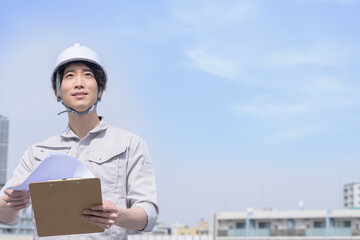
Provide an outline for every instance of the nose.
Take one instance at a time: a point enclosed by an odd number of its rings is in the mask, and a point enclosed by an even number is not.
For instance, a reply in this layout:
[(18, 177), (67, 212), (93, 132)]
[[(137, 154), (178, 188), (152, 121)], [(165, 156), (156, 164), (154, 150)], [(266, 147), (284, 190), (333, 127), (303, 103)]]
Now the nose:
[(75, 88), (82, 88), (84, 87), (84, 83), (83, 78), (81, 75), (82, 74), (76, 74), (75, 81)]

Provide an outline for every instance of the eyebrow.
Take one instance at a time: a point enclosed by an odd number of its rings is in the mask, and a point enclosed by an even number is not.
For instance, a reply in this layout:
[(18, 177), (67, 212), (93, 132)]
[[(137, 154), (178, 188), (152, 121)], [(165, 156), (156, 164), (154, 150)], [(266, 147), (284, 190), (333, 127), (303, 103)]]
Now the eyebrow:
[[(79, 69), (82, 70), (84, 72), (89, 72), (93, 73), (93, 71), (89, 68), (85, 68), (83, 69)], [(69, 70), (65, 72), (64, 71), (64, 75), (65, 75), (70, 72), (75, 72), (75, 70), (73, 69), (71, 69)]]

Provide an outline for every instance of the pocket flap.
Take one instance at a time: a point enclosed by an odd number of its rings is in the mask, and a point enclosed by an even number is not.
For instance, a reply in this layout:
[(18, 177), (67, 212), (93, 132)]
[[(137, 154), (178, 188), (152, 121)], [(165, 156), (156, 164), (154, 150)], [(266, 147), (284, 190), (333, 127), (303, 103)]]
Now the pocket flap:
[(35, 159), (42, 160), (49, 154), (42, 149), (35, 148), (34, 151), (34, 155)]
[(36, 145), (36, 147), (33, 152), (34, 153), (34, 157), (39, 160), (43, 160), (45, 157), (51, 153), (56, 152), (66, 153), (69, 151), (70, 147), (50, 147), (38, 145)]
[(117, 147), (119, 148), (115, 148), (103, 150), (89, 152), (87, 155), (87, 159), (90, 161), (95, 162), (100, 164), (109, 160), (112, 158), (125, 152), (126, 148), (127, 147)]

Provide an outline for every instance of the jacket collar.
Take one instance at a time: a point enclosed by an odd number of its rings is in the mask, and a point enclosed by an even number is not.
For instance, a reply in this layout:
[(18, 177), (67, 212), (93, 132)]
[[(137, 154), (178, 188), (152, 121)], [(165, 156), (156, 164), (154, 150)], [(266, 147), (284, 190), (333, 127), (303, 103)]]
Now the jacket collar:
[[(108, 128), (108, 124), (107, 123), (104, 119), (103, 117), (99, 117), (100, 119), (100, 124), (89, 132), (87, 135), (100, 133), (100, 132), (104, 131)], [(66, 138), (78, 138), (78, 136), (73, 132), (68, 124), (65, 130), (61, 133), (60, 134), (61, 137)]]

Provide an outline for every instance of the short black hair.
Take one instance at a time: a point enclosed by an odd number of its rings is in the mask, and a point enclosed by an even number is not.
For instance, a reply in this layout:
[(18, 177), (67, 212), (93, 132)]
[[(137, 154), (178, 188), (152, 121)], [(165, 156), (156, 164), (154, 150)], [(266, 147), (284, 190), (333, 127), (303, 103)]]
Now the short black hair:
[(97, 82), (98, 87), (105, 91), (106, 87), (106, 77), (104, 72), (101, 67), (98, 66), (98, 65), (91, 62), (85, 61), (72, 61), (70, 62), (69, 62), (60, 66), (57, 71), (55, 71), (52, 83), (52, 87), (55, 92), (56, 90), (56, 74), (59, 73), (60, 77), (60, 81), (62, 81), (64, 75), (64, 71), (66, 67), (74, 63), (77, 64), (79, 63), (84, 64), (90, 68), (94, 74), (95, 78)]

